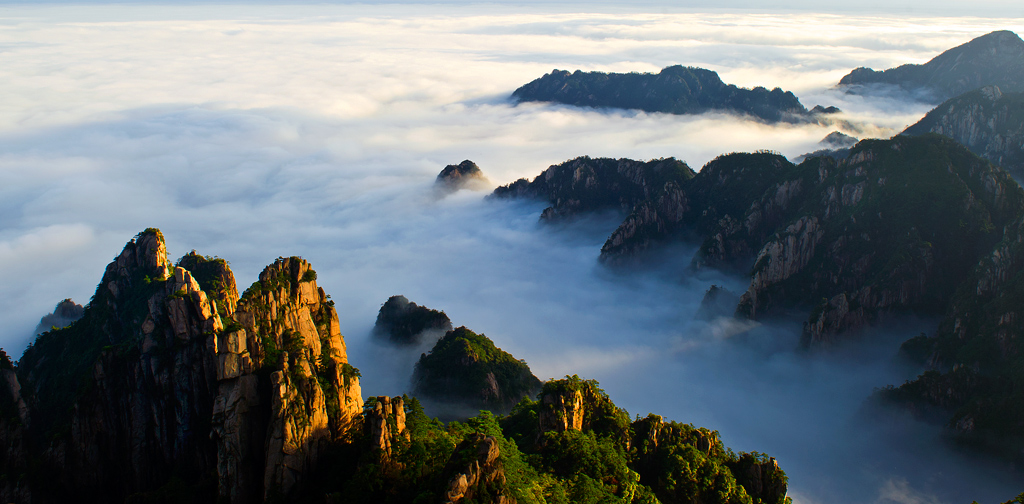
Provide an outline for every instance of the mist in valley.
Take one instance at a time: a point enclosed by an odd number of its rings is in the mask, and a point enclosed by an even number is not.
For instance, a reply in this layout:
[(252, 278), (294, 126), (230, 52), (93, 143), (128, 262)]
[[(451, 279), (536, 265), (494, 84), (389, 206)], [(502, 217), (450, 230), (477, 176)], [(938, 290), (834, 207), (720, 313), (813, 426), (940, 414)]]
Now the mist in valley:
[(950, 449), (938, 427), (871, 407), (873, 388), (901, 383), (918, 372), (895, 359), (901, 341), (934, 328), (937, 320), (897, 320), (835, 349), (799, 351), (801, 314), (761, 324), (696, 316), (706, 289), (717, 284), (739, 294), (747, 288), (743, 275), (688, 269), (696, 244), (674, 243), (643, 269), (612, 271), (597, 262), (601, 246), (623, 216), (612, 211), (554, 225), (539, 223), (543, 202), (485, 200), (486, 191), (464, 190), (438, 199), (432, 180), (445, 165), (471, 158), (496, 184), (536, 175), (549, 166), (581, 155), (647, 159), (675, 156), (696, 170), (721, 153), (770, 149), (792, 157), (819, 149), (818, 142), (837, 126), (766, 125), (723, 114), (680, 116), (507, 102), (511, 90), (552, 70), (653, 71), (674, 63), (716, 69), (726, 83), (792, 89), (806, 107), (838, 105), (846, 132), (859, 138), (891, 136), (921, 118), (931, 106), (906, 96), (869, 97), (843, 94), (831, 87), (851, 68), (918, 62), (990, 30), (1024, 28), (1021, 19), (852, 17), (823, 14), (708, 13), (643, 14), (463, 6), (444, 16), (425, 6), (339, 5), (297, 8), (167, 7), (10, 7), (2, 12), (0, 88), (8, 98), (0, 108), (0, 345), (16, 357), (30, 341), (36, 324), (64, 297), (86, 303), (107, 265), (128, 239), (148, 226), (162, 229), (173, 259), (193, 250), (226, 258), (244, 290), (278, 256), (302, 255), (318, 271), (318, 282), (336, 303), (351, 362), (361, 370), (364, 396), (407, 393), (413, 364), (429, 346), (395, 350), (370, 336), (377, 310), (393, 294), (447, 313), (455, 326), (465, 325), (526, 362), (541, 380), (573, 374), (598, 380), (616, 403), (634, 415), (652, 413), (719, 431), (726, 446), (774, 455), (790, 477), (790, 494), (797, 503), (1000, 503), (1021, 492), (1019, 473)]

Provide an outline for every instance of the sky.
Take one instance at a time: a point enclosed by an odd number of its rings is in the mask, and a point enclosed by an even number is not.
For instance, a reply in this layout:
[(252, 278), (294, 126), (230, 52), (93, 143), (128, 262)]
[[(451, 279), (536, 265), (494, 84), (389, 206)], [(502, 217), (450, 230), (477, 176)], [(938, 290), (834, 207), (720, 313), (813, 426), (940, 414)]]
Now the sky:
[(16, 357), (31, 340), (34, 327), (64, 297), (87, 302), (106, 265), (132, 236), (148, 227), (162, 228), (173, 258), (192, 250), (228, 259), (242, 289), (279, 256), (302, 255), (318, 272), (318, 282), (335, 300), (352, 363), (362, 370), (364, 394), (397, 394), (405, 391), (416, 354), (375, 345), (368, 335), (380, 304), (395, 293), (448, 314), (455, 323), (486, 334), (544, 379), (572, 374), (598, 379), (616, 402), (634, 414), (653, 412), (720, 431), (727, 446), (773, 454), (790, 476), (791, 494), (798, 503), (841, 502), (917, 503), (1002, 502), (1024, 490), (1004, 468), (949, 451), (934, 428), (870, 408), (871, 390), (915, 376), (892, 360), (900, 341), (934, 327), (935, 320), (907, 320), (841, 348), (810, 354), (795, 351), (798, 328), (789, 322), (749, 327), (728, 320), (694, 321), (703, 293), (714, 283), (740, 293), (747, 285), (743, 278), (685, 271), (693, 246), (666, 251), (670, 263), (628, 275), (607, 270), (596, 262), (601, 245), (622, 217), (601, 214), (562, 226), (540, 225), (541, 203), (486, 201), (484, 192), (465, 191), (440, 199), (431, 186), (442, 167), (471, 158), (495, 184), (535, 176), (550, 165), (583, 155), (648, 159), (675, 156), (696, 170), (721, 153), (770, 149), (792, 157), (820, 148), (817, 143), (834, 128), (815, 125), (765, 125), (722, 114), (680, 116), (509, 102), (513, 89), (554, 69), (653, 72), (675, 63), (717, 70), (726, 83), (793, 90), (805, 106), (837, 105), (857, 138), (892, 136), (924, 115), (931, 106), (899, 98), (845, 96), (833, 87), (850, 69), (924, 62), (946, 49), (996, 29), (1024, 29), (1024, 16), (1006, 1), (971, 6), (933, 1), (926, 12), (892, 1), (850, 14), (847, 5), (792, 4), (759, 6), (738, 2), (711, 11), (700, 4), (506, 4), (141, 4), (0, 4), (0, 225), (0, 345)]

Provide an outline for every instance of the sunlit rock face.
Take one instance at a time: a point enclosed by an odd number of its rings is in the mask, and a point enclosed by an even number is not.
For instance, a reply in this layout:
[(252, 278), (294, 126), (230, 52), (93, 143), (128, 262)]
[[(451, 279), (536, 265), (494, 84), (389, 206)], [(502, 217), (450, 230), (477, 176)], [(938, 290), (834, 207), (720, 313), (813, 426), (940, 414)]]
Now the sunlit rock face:
[[(157, 489), (173, 478), (197, 483), (190, 491), (202, 501), (257, 502), (274, 495), (286, 495), (314, 468), (326, 443), (346, 437), (359, 425), (363, 405), (357, 371), (349, 365), (334, 305), (316, 284), (316, 273), (300, 258), (278, 259), (240, 299), (227, 261), (191, 253), (174, 265), (168, 258), (162, 233), (150, 228), (134, 238), (108, 267), (83, 317), (66, 328), (46, 332), (25, 352), (15, 373), (11, 365), (1, 370), (9, 413), (0, 420), (0, 441), (8, 446), (4, 467), (15, 468), (27, 464), (22, 448), (27, 441), (45, 447), (37, 462), (52, 472), (52, 486), (6, 485), (0, 492), (16, 501), (29, 494), (43, 502), (56, 501), (86, 490), (105, 500), (123, 500), (126, 496)], [(29, 388), (33, 402), (23, 401), (23, 388)]]

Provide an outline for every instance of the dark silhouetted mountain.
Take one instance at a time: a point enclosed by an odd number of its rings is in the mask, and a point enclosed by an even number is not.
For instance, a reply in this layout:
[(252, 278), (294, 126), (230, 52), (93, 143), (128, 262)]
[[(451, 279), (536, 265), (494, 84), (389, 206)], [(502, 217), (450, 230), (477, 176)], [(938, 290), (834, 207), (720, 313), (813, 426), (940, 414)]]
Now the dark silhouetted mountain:
[(963, 144), (973, 152), (1004, 168), (1020, 180), (1024, 179), (1024, 93), (1003, 93), (998, 87), (991, 86), (966, 93), (946, 101), (931, 111), (922, 120), (903, 131), (903, 135), (919, 135), (927, 133), (937, 133), (951, 138)]
[(946, 51), (924, 64), (907, 64), (882, 71), (878, 71), (863, 67), (855, 69), (841, 79), (839, 85), (849, 92), (860, 93), (874, 92), (873, 85), (887, 85), (918, 94), (921, 98), (933, 103), (941, 102), (955, 96), (986, 86), (998, 86), (1005, 92), (1024, 92), (1024, 42), (1012, 31), (996, 31), (974, 39), (966, 43)]
[(425, 307), (409, 301), (405, 296), (397, 295), (389, 298), (380, 308), (374, 327), (374, 335), (397, 345), (413, 345), (421, 343), (425, 332), (436, 331), (444, 333), (453, 329), (451, 322), (445, 313)]
[[(527, 101), (553, 102), (582, 107), (636, 109), (645, 111), (675, 114), (699, 114), (713, 111), (750, 116), (769, 123), (814, 121), (817, 115), (808, 111), (793, 93), (776, 88), (769, 90), (763, 87), (748, 89), (725, 84), (715, 72), (703, 68), (676, 66), (665, 67), (658, 74), (642, 73), (610, 73), (555, 70), (519, 88), (512, 94), (512, 98), (520, 102)], [(827, 109), (821, 108), (822, 113), (830, 113)]]
[(694, 176), (694, 172), (684, 163), (673, 158), (659, 159), (646, 162), (622, 159), (580, 157), (548, 168), (531, 182), (526, 179), (520, 179), (510, 184), (496, 188), (491, 197), (500, 198), (533, 198), (549, 202), (551, 206), (542, 211), (541, 220), (551, 220), (574, 216), (582, 212), (611, 209), (629, 213), (638, 202), (656, 198)]

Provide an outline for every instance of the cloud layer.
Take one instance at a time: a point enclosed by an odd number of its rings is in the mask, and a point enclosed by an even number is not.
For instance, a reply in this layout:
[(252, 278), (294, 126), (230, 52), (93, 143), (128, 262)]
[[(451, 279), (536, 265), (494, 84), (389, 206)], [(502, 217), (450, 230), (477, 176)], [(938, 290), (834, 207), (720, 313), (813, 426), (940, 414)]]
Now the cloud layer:
[[(718, 70), (726, 82), (793, 89), (806, 105), (837, 105), (870, 136), (888, 136), (924, 115), (927, 105), (841, 95), (829, 88), (853, 67), (920, 62), (989, 30), (1024, 27), (1021, 19), (852, 17), (833, 14), (645, 13), (606, 7), (604, 12), (579, 13), (571, 6), (522, 8), (464, 5), (456, 7), (345, 5), (297, 7), (235, 5), (218, 7), (22, 6), (0, 8), (0, 211), (0, 346), (19, 355), (40, 317), (66, 296), (86, 303), (108, 262), (132, 235), (151, 225), (163, 229), (174, 258), (192, 250), (228, 258), (243, 288), (277, 256), (300, 255), (310, 260), (337, 305), (354, 364), (362, 369), (366, 394), (402, 393), (416, 355), (397, 355), (372, 343), (368, 335), (380, 304), (394, 293), (447, 313), (455, 323), (486, 334), (546, 378), (576, 373), (596, 379), (631, 413), (653, 412), (718, 429), (731, 447), (769, 452), (788, 470), (797, 502), (937, 502), (1004, 501), (1018, 492), (1011, 476), (946, 451), (934, 431), (906, 419), (864, 414), (863, 402), (874, 387), (902, 381), (913, 373), (890, 362), (898, 342), (935, 322), (910, 320), (899, 330), (869, 337), (859, 346), (819, 355), (794, 353), (797, 329), (783, 323), (750, 328), (727, 321), (693, 322), (701, 297), (712, 282), (741, 292), (744, 280), (711, 274), (694, 277), (679, 266), (626, 275), (607, 272), (596, 263), (600, 246), (622, 216), (600, 215), (562, 227), (537, 223), (542, 204), (488, 201), (469, 190), (438, 200), (429, 187), (441, 167), (469, 158), (501, 184), (579, 155), (639, 158), (678, 157), (696, 169), (720, 153), (772, 149), (793, 157), (814, 149), (831, 128), (807, 125), (766, 126), (723, 115), (686, 117), (505, 102), (512, 89), (555, 68), (615, 71), (654, 71), (674, 63)], [(669, 251), (685, 267), (693, 248)]]

